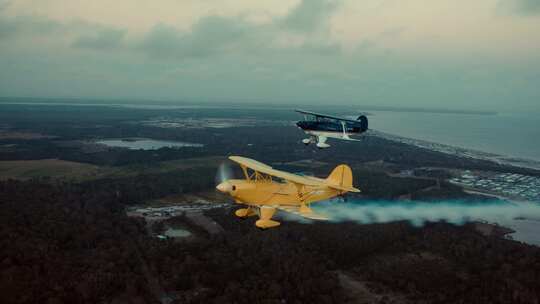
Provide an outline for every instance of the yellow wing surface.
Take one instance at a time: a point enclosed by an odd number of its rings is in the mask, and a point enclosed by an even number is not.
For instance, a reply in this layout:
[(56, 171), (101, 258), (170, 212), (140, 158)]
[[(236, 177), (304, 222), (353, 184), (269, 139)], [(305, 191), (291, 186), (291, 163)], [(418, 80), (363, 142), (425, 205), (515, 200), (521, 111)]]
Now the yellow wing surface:
[(360, 192), (360, 190), (353, 187), (352, 184), (352, 172), (349, 166), (344, 165), (340, 165), (335, 168), (327, 179), (320, 179), (318, 178), (301, 176), (286, 172), (274, 169), (272, 167), (258, 161), (248, 158), (237, 156), (230, 156), (229, 159), (241, 165), (258, 172), (280, 178), (298, 184), (309, 186), (313, 186), (328, 187), (343, 191), (352, 192)]
[(284, 179), (295, 183), (300, 184), (311, 186), (321, 186), (325, 184), (312, 179), (301, 176), (278, 170), (274, 169), (267, 165), (252, 159), (238, 156), (230, 156), (229, 159), (239, 164), (258, 172), (270, 175), (276, 177)]

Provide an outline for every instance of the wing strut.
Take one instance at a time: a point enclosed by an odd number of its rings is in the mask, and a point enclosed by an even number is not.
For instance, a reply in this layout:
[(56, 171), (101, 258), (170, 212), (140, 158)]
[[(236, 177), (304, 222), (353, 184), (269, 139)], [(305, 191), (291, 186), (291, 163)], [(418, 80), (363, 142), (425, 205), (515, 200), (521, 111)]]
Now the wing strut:
[(243, 172), (246, 179), (247, 180), (251, 180), (251, 179), (248, 173), (247, 168), (245, 165), (240, 164), (240, 166)]
[(342, 126), (343, 136), (343, 138), (348, 139), (350, 139), (347, 133), (346, 132), (346, 123), (344, 121), (340, 121)]

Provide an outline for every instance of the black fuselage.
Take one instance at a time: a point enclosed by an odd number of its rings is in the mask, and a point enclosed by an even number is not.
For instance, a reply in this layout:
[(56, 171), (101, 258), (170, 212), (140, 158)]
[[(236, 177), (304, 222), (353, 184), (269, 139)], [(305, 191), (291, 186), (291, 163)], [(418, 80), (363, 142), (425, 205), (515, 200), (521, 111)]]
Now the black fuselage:
[(299, 121), (296, 125), (300, 128), (305, 131), (333, 132), (339, 133), (343, 133), (345, 128), (346, 134), (356, 134), (365, 132), (368, 128), (368, 124), (366, 116), (360, 116), (357, 121), (346, 120), (342, 120), (324, 119), (318, 118), (314, 120), (309, 120)]
[[(336, 122), (328, 122), (306, 121), (299, 121), (296, 125), (300, 128), (305, 131), (309, 131), (332, 132), (336, 132), (343, 133), (343, 127), (342, 123)], [(344, 122), (345, 132), (349, 134), (354, 133), (360, 133), (361, 128), (360, 124)]]

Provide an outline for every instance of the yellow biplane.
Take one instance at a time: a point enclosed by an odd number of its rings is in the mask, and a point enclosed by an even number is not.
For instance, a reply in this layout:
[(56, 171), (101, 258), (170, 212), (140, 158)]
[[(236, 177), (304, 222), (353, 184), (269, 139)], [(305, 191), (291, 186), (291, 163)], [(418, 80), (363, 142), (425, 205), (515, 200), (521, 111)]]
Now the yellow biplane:
[(349, 166), (343, 164), (336, 167), (326, 179), (297, 175), (274, 169), (267, 165), (252, 159), (238, 156), (230, 156), (229, 159), (239, 164), (246, 179), (230, 179), (222, 182), (216, 188), (221, 192), (226, 193), (233, 197), (237, 203), (245, 205), (248, 207), (236, 210), (235, 215), (242, 218), (258, 215), (260, 219), (256, 221), (256, 226), (264, 229), (279, 226), (279, 222), (271, 219), (277, 209), (295, 214), (309, 219), (322, 220), (328, 219), (324, 216), (314, 213), (309, 205), (315, 202), (332, 198), (347, 192), (361, 192), (352, 186), (352, 172)]

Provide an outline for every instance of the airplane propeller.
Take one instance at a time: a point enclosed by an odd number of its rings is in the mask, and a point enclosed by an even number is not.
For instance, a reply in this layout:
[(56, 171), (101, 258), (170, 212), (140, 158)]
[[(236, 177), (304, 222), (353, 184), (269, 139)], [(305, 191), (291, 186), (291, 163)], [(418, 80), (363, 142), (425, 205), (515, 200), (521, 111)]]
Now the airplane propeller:
[(215, 181), (216, 185), (218, 185), (225, 181), (233, 178), (234, 176), (233, 171), (229, 162), (222, 162), (219, 166), (217, 172), (216, 171)]

